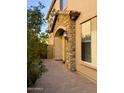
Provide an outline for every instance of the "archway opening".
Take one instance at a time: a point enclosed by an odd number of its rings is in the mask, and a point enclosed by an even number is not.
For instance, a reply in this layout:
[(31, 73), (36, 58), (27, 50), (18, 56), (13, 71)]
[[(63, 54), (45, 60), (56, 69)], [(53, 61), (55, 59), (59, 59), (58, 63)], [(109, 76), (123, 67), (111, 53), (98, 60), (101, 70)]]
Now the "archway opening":
[(56, 33), (55, 34), (54, 47), (55, 53), (54, 51), (55, 55), (55, 60), (63, 60), (61, 61), (65, 62), (66, 57), (65, 59), (66, 55), (66, 40), (64, 36), (64, 34), (65, 30), (61, 29), (58, 29)]

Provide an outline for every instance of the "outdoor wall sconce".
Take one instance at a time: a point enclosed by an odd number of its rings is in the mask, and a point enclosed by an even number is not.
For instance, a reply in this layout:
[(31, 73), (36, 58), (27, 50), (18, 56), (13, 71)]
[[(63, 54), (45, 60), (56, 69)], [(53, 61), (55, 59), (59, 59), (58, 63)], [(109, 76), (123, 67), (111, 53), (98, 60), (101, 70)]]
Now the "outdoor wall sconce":
[(67, 40), (67, 33), (68, 32), (64, 31), (63, 35)]

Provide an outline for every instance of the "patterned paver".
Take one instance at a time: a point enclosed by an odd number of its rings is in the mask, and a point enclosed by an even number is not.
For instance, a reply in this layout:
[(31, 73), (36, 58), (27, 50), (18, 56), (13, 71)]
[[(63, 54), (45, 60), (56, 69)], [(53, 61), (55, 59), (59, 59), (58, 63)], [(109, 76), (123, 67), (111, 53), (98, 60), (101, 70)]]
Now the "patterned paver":
[(60, 61), (56, 61), (45, 59), (47, 60), (43, 60), (44, 63), (48, 69), (48, 73), (47, 71), (41, 78), (37, 80), (36, 84), (34, 85), (34, 89), (33, 91), (30, 87), (30, 89), (28, 89), (28, 93), (96, 93), (97, 89), (96, 84), (93, 83), (84, 77), (83, 77), (80, 75), (74, 72), (69, 71), (66, 67), (65, 64), (64, 64)]

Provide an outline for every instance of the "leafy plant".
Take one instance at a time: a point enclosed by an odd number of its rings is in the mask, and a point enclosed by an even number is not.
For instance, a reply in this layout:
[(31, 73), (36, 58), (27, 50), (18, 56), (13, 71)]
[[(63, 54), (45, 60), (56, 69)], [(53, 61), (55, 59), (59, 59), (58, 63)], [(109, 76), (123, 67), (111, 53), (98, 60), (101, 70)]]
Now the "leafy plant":
[(42, 41), (41, 43), (41, 38), (45, 36), (43, 35), (41, 35), (41, 28), (44, 24), (45, 22), (44, 15), (41, 11), (44, 7), (40, 2), (38, 6), (31, 6), (31, 7), (27, 9), (27, 75), (28, 73), (27, 78), (27, 85), (30, 86), (34, 84), (35, 84), (36, 80), (45, 72), (47, 71), (46, 67), (43, 64), (41, 60), (41, 53), (42, 53), (41, 49), (45, 47), (42, 47), (43, 45)]
[(36, 60), (29, 64), (28, 65), (28, 86), (33, 85), (34, 85), (37, 79), (46, 71), (47, 71), (47, 70), (40, 60), (38, 59), (36, 59)]

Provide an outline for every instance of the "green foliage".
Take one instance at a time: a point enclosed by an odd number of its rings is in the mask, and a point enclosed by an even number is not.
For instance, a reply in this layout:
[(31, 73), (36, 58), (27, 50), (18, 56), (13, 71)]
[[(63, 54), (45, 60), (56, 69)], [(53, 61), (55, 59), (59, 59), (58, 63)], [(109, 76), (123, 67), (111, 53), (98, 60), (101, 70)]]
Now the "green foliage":
[(40, 60), (39, 59), (34, 59), (36, 60), (32, 61), (32, 63), (29, 63), (28, 66), (28, 80), (27, 78), (28, 82), (28, 86), (34, 85), (36, 81), (43, 73), (47, 71), (47, 70)]
[(48, 42), (47, 43), (48, 39), (48, 34), (46, 33), (41, 33), (40, 35), (40, 39), (42, 44), (47, 44)]
[(39, 5), (37, 6), (31, 6), (27, 11), (27, 23), (28, 21), (27, 26), (28, 30), (35, 31), (37, 33), (39, 33), (41, 30), (41, 26), (45, 23), (44, 14), (40, 11), (44, 8), (44, 4), (43, 6), (39, 1)]
[(33, 85), (38, 78), (45, 72), (47, 71), (47, 70), (43, 64), (41, 60), (41, 55), (42, 51), (41, 49), (45, 48), (41, 46), (44, 46), (44, 43), (41, 43), (41, 38), (47, 37), (43, 35), (41, 35), (41, 25), (42, 27), (45, 22), (44, 18), (44, 14), (41, 11), (41, 9), (45, 8), (44, 7), (40, 2), (38, 6), (30, 7), (27, 11), (27, 67), (28, 65), (27, 69), (27, 73), (28, 75), (27, 80), (28, 86)]
[(40, 48), (40, 56), (42, 59), (47, 58), (47, 50), (48, 38), (48, 34), (43, 32), (41, 33), (40, 34), (40, 43), (41, 41)]

